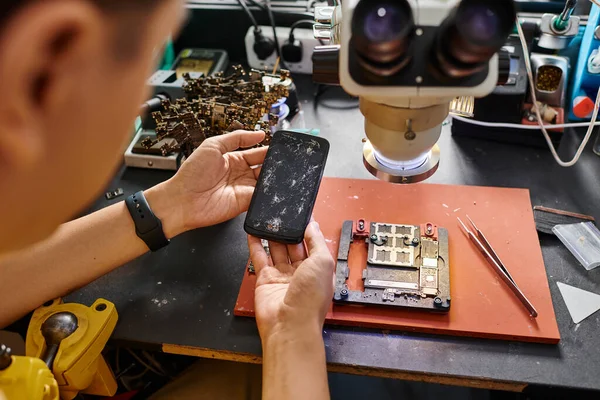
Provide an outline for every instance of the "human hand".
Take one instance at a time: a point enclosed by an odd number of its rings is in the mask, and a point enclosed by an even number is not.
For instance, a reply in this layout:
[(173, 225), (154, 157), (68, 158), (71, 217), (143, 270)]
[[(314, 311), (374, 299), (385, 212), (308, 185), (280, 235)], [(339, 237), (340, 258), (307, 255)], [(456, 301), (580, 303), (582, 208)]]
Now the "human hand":
[(251, 259), (255, 268), (257, 277), (255, 293), (255, 306), (258, 328), (263, 342), (278, 334), (289, 335), (317, 334), (321, 338), (321, 330), (333, 297), (333, 281), (334, 261), (328, 249), (323, 235), (317, 222), (312, 221), (305, 232), (306, 249), (303, 244), (286, 246), (282, 244), (269, 242), (271, 260), (267, 255), (259, 239), (249, 236), (248, 240)]
[(146, 191), (145, 195), (153, 211), (162, 222), (165, 235), (170, 238), (189, 230), (214, 225), (235, 217), (248, 210), (260, 170), (259, 166), (263, 163), (267, 151), (266, 147), (239, 151), (235, 151), (240, 148), (249, 148), (263, 141), (265, 136), (264, 132), (235, 131), (227, 134), (206, 139), (183, 164), (175, 176), (169, 180)]

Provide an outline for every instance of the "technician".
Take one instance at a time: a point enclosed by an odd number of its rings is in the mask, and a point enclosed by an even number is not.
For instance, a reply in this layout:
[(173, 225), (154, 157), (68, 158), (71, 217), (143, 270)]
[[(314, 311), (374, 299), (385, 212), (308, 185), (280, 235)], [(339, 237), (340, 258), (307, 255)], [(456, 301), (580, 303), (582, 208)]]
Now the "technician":
[[(263, 140), (264, 133), (240, 131), (207, 140), (183, 165), (173, 178), (137, 195), (129, 207), (123, 202), (62, 225), (92, 202), (114, 173), (122, 158), (122, 150), (139, 106), (147, 96), (145, 82), (154, 67), (156, 55), (167, 37), (175, 35), (185, 15), (182, 0), (2, 0), (0, 7), (0, 236), (0, 327), (4, 327), (51, 299), (61, 296), (90, 282), (152, 249), (158, 249), (182, 232), (219, 223), (235, 217), (247, 209), (256, 183), (257, 169), (264, 159), (266, 149), (234, 150), (251, 147)], [(326, 311), (332, 297), (333, 262), (317, 223), (311, 223), (306, 232), (306, 247), (270, 244), (274, 267), (257, 239), (249, 238), (251, 256), (258, 272), (256, 294), (257, 321), (264, 349), (263, 398), (314, 399), (328, 398), (325, 352), (321, 333)], [(162, 228), (142, 238), (136, 234), (136, 227), (148, 226), (161, 221)]]

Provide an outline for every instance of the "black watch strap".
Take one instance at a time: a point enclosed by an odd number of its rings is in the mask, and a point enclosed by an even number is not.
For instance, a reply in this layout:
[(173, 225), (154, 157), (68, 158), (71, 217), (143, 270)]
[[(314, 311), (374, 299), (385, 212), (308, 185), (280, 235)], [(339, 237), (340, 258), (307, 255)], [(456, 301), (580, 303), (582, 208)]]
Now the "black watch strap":
[(125, 203), (132, 218), (135, 224), (137, 236), (144, 241), (150, 250), (154, 252), (168, 245), (169, 241), (164, 234), (161, 221), (153, 213), (144, 195), (142, 190), (126, 198)]

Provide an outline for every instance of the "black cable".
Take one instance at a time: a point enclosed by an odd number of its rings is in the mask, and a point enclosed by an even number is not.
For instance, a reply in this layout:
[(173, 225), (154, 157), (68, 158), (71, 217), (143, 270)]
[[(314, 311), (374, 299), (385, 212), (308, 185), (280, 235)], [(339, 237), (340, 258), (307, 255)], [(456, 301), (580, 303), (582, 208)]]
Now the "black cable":
[(276, 24), (272, 9), (270, 0), (265, 0), (265, 3), (270, 22), (273, 32), (277, 56), (279, 57), (280, 63), (280, 64), (283, 68), (288, 69), (283, 58), (281, 54), (281, 49), (279, 43), (279, 41), (277, 35)]
[[(333, 95), (329, 100), (334, 100), (333, 102), (329, 101), (330, 102), (323, 101), (323, 95), (331, 89), (341, 90), (339, 86), (326, 85), (322, 84), (318, 84), (316, 91), (314, 95), (313, 107), (316, 112), (319, 106), (330, 109), (337, 110), (344, 110), (359, 109), (359, 103), (358, 98), (350, 95), (343, 91), (341, 97), (339, 92)], [(334, 102), (338, 100), (340, 101), (338, 103)]]
[(255, 30), (260, 30), (259, 27), (259, 26), (255, 18), (251, 12), (245, 0), (237, 0), (240, 5), (244, 10), (248, 16), (255, 28)]
[(289, 38), (290, 36), (290, 41), (293, 41), (294, 39), (293, 33), (296, 28), (302, 25), (307, 24), (314, 25), (316, 22), (314, 20), (304, 19), (303, 20), (299, 20), (293, 23), (290, 27), (290, 31)]

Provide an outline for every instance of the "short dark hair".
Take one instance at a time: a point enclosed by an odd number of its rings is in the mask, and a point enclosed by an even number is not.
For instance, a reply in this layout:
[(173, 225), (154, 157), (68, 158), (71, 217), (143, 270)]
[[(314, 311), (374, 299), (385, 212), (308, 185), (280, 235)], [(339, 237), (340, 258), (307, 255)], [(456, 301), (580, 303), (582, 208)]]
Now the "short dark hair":
[[(149, 13), (159, 3), (165, 0), (81, 0), (88, 1), (100, 8), (104, 12), (109, 13), (142, 10)], [(18, 9), (36, 1), (48, 1), (46, 0), (0, 0), (0, 27), (6, 23), (6, 22)], [(135, 51), (134, 47), (135, 38), (130, 35), (130, 28), (122, 27), (129, 32), (123, 32), (115, 46), (116, 53), (119, 58), (127, 58), (128, 54)]]

